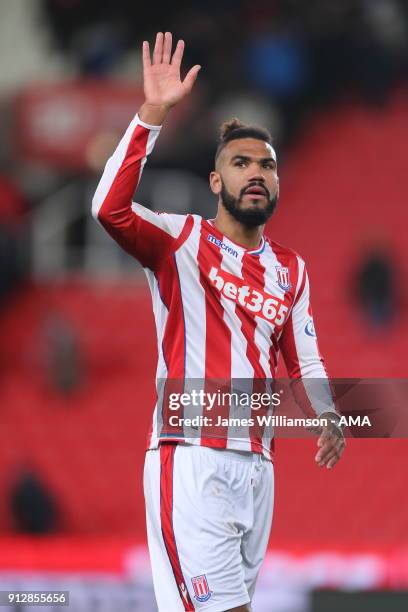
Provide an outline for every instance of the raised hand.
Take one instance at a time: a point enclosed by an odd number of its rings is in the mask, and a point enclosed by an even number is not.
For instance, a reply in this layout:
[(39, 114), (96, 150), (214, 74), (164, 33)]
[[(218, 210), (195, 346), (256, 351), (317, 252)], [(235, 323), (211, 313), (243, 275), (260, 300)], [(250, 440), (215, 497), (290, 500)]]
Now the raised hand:
[(180, 75), (180, 68), (184, 51), (184, 42), (179, 40), (172, 56), (172, 35), (169, 31), (164, 34), (160, 31), (156, 37), (155, 45), (152, 59), (150, 55), (149, 42), (143, 41), (143, 74), (145, 101), (144, 106), (163, 109), (165, 111), (169, 109), (190, 93), (201, 67), (198, 65), (193, 66), (189, 71), (182, 82)]

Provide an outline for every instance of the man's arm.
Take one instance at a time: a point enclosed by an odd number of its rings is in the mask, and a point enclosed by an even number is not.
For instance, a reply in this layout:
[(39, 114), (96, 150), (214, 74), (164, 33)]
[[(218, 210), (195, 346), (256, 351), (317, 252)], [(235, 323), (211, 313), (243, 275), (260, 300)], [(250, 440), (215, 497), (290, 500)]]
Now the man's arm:
[(295, 379), (292, 389), (298, 402), (306, 413), (313, 417), (315, 413), (328, 421), (327, 425), (319, 428), (318, 451), (315, 458), (319, 466), (333, 467), (343, 452), (345, 444), (341, 429), (337, 424), (339, 416), (336, 410), (324, 361), (319, 350), (311, 309), (309, 280), (304, 263), (301, 259), (299, 273), (300, 283), (290, 315), (285, 324), (279, 343), (285, 362), (290, 380)]
[(143, 76), (145, 99), (144, 103), (126, 131), (117, 148), (107, 163), (92, 202), (92, 213), (115, 240), (128, 252), (137, 258), (145, 266), (155, 270), (161, 260), (177, 247), (179, 239), (188, 220), (183, 216), (175, 215), (157, 214), (136, 203), (132, 203), (133, 195), (138, 185), (145, 162), (153, 148), (162, 124), (170, 109), (190, 92), (198, 73), (199, 67), (194, 65), (182, 82), (180, 76), (180, 69), (184, 48), (184, 41), (179, 41), (172, 57), (172, 37), (170, 33), (157, 33), (152, 62), (148, 42), (143, 42)]

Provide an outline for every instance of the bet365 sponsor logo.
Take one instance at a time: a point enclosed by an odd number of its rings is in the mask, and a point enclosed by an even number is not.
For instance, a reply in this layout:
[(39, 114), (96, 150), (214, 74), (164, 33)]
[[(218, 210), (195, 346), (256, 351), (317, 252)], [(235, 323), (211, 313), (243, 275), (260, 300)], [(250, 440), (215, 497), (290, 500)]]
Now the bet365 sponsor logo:
[(212, 267), (209, 274), (209, 278), (222, 295), (231, 300), (236, 302), (252, 313), (263, 318), (269, 322), (279, 326), (283, 324), (288, 310), (288, 307), (280, 300), (267, 293), (244, 284), (238, 277), (233, 277), (224, 273), (216, 267)]

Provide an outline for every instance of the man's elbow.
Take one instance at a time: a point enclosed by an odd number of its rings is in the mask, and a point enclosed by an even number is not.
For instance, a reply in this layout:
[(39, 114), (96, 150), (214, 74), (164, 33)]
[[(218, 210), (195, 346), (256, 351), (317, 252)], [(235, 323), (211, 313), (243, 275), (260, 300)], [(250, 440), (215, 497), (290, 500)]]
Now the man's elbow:
[(302, 369), (302, 377), (309, 378), (319, 378), (324, 379), (327, 377), (327, 373), (325, 367), (323, 359), (318, 357), (308, 360), (303, 366)]
[(94, 219), (97, 220), (102, 221), (103, 217), (103, 207), (101, 201), (97, 196), (96, 193), (92, 200), (92, 205), (91, 212)]

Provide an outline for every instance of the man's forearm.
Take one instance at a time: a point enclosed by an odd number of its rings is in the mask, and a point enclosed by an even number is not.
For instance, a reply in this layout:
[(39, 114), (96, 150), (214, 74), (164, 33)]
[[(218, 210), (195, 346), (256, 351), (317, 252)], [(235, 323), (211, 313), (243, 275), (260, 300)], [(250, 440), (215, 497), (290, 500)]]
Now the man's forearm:
[(141, 107), (138, 114), (140, 119), (145, 123), (151, 125), (156, 126), (160, 126), (164, 121), (169, 111), (169, 108), (165, 106), (156, 106), (149, 104), (145, 102)]
[(132, 208), (132, 197), (138, 185), (145, 162), (152, 149), (160, 131), (160, 126), (146, 127), (140, 124), (140, 117), (136, 116), (130, 124), (114, 152), (108, 160), (92, 201), (92, 212), (94, 217), (98, 219), (106, 229), (110, 226), (125, 228), (131, 225), (133, 217)]

